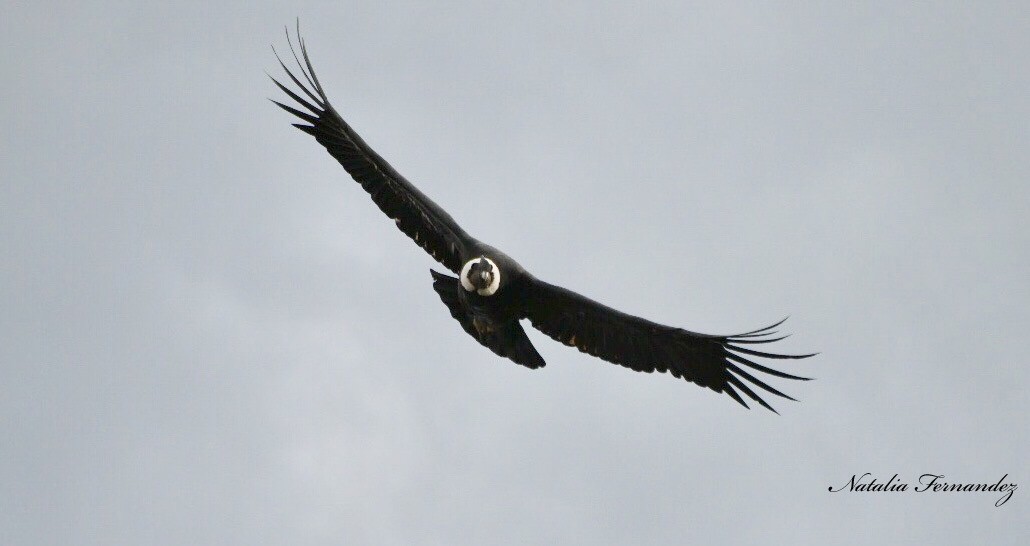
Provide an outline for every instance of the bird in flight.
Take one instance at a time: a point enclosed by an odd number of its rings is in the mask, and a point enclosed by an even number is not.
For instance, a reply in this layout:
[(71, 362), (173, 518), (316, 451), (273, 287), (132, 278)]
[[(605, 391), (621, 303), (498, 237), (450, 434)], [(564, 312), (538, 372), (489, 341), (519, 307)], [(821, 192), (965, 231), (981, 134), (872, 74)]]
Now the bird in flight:
[(756, 363), (757, 359), (802, 359), (815, 354), (785, 355), (757, 350), (752, 347), (786, 338), (772, 336), (785, 319), (770, 326), (737, 335), (706, 335), (664, 325), (618, 311), (569, 290), (537, 279), (509, 256), (467, 234), (451, 216), (394, 169), (349, 126), (330, 103), (316, 75), (298, 27), (299, 58), (287, 30), (287, 40), (300, 77), (275, 54), (287, 76), (304, 97), (272, 77), (273, 83), (296, 103), (296, 107), (272, 100), (275, 104), (303, 121), (292, 125), (310, 135), (334, 157), (400, 230), (457, 277), (430, 270), (435, 291), (464, 331), (497, 355), (534, 370), (546, 364), (527, 336), (519, 320), (528, 319), (531, 325), (555, 340), (603, 360), (642, 372), (665, 372), (728, 396), (748, 409), (744, 396), (776, 412), (751, 386), (779, 397), (795, 400), (756, 377), (754, 371), (784, 379), (809, 380)]

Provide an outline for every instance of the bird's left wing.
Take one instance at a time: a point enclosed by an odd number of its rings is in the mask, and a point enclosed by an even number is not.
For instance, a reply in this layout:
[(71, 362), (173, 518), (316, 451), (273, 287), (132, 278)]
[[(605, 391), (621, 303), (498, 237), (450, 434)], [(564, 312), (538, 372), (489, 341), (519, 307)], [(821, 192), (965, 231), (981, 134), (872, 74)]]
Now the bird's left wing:
[(768, 337), (774, 334), (772, 330), (783, 321), (762, 329), (736, 335), (722, 336), (701, 334), (660, 324), (621, 312), (566, 289), (532, 278), (527, 284), (524, 296), (524, 313), (534, 327), (561, 343), (577, 347), (580, 351), (637, 371), (649, 372), (667, 372), (718, 392), (724, 392), (747, 408), (741, 393), (770, 410), (775, 411), (748, 383), (776, 396), (794, 400), (753, 375), (747, 369), (786, 379), (805, 380), (809, 379), (784, 373), (754, 362), (755, 357), (778, 359), (806, 358), (814, 355), (782, 355), (749, 349), (747, 345), (769, 343), (783, 338)]
[(402, 176), (367, 144), (344, 120), (331, 105), (315, 73), (298, 30), (298, 40), (303, 62), (296, 54), (290, 41), (291, 51), (306, 85), (276, 56), (288, 76), (307, 98), (302, 97), (274, 78), (273, 82), (307, 112), (276, 101), (277, 105), (306, 122), (293, 125), (299, 129), (313, 136), (370, 195), (378, 207), (397, 224), (398, 228), (412, 239), (435, 259), (455, 273), (460, 273), (462, 252), (475, 241), (441, 208)]

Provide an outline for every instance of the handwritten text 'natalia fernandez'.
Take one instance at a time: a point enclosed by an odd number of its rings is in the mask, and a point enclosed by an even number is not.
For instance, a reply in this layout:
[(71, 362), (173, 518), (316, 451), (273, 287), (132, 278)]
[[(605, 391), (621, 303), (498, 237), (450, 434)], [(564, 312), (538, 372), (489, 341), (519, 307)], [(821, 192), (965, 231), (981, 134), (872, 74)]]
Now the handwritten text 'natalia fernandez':
[(922, 474), (918, 480), (918, 484), (914, 487), (902, 481), (896, 473), (886, 482), (878, 481), (870, 472), (860, 475), (852, 475), (850, 479), (842, 485), (836, 488), (831, 486), (827, 489), (831, 492), (901, 492), (912, 491), (917, 493), (934, 492), (994, 492), (1002, 494), (995, 503), (996, 508), (1004, 505), (1011, 497), (1017, 487), (1017, 483), (1007, 483), (1008, 474), (1003, 475), (996, 483), (964, 483), (948, 482), (944, 480), (945, 476), (931, 473)]

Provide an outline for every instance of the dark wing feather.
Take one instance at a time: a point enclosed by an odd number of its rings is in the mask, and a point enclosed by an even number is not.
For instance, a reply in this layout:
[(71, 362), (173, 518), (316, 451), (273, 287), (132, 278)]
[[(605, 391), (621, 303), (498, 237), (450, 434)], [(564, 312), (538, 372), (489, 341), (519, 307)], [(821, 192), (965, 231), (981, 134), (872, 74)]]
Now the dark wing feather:
[(461, 270), (463, 251), (475, 243), (447, 213), (402, 176), (369, 146), (360, 137), (342, 118), (331, 105), (314, 71), (298, 28), (298, 40), (303, 62), (298, 58), (287, 33), (291, 51), (305, 82), (301, 81), (275, 53), (283, 69), (292, 81), (305, 94), (306, 99), (272, 77), (273, 82), (305, 111), (276, 101), (277, 105), (304, 121), (293, 125), (314, 137), (370, 195), (378, 207), (397, 223), (398, 228), (412, 239), (435, 259), (456, 274)]
[(721, 336), (701, 334), (659, 324), (615, 310), (571, 291), (532, 278), (528, 283), (524, 300), (525, 314), (534, 327), (556, 340), (604, 360), (643, 372), (667, 372), (718, 392), (724, 392), (743, 406), (748, 407), (740, 393), (770, 410), (776, 412), (751, 386), (783, 398), (794, 399), (767, 384), (747, 371), (749, 369), (777, 377), (798, 380), (808, 379), (778, 371), (754, 362), (750, 357), (781, 359), (799, 359), (814, 355), (783, 355), (744, 348), (740, 344), (758, 344), (771, 342), (783, 338), (770, 338), (775, 332), (771, 330), (784, 321), (759, 330), (737, 335)]

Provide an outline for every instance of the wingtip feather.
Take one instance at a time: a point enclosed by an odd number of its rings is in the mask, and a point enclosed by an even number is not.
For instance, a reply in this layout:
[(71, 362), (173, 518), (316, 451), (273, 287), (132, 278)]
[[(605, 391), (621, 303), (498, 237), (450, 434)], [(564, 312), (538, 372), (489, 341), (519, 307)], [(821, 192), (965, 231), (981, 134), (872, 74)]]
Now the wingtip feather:
[(750, 410), (751, 409), (746, 402), (742, 399), (738, 393), (736, 393), (732, 386), (727, 385), (724, 391), (732, 398), (746, 409)]

